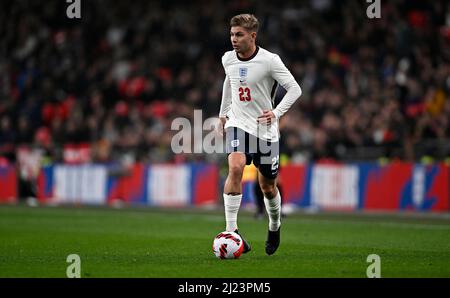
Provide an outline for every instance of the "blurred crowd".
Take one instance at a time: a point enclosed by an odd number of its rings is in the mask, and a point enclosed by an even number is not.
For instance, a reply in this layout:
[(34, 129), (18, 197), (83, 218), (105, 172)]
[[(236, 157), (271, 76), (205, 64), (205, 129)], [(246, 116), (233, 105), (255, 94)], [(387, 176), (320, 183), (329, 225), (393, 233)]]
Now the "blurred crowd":
[[(218, 117), (224, 74), (220, 60), (224, 52), (230, 50), (229, 19), (237, 13), (254, 12), (261, 24), (257, 40), (257, 45), (279, 54), (302, 88), (303, 96), (280, 121), (284, 158), (296, 162), (322, 159), (353, 160), (368, 160), (382, 157), (415, 160), (426, 154), (441, 159), (450, 156), (450, 4), (446, 1), (381, 1), (381, 19), (369, 19), (366, 14), (367, 1), (334, 1), (330, 0), (302, 1), (158, 1), (138, 0), (130, 1), (82, 0), (81, 19), (67, 19), (65, 1), (2, 0), (0, 15), (0, 162), (15, 162), (18, 147), (26, 145), (42, 148), (52, 161), (62, 161), (66, 146), (89, 145), (91, 161), (106, 162), (119, 159), (148, 162), (178, 162), (216, 158), (206, 154), (173, 154), (170, 141), (177, 132), (170, 129), (174, 118), (183, 117), (193, 120), (194, 109), (201, 110), (203, 118)], [(277, 100), (282, 98), (284, 92), (280, 88)]]

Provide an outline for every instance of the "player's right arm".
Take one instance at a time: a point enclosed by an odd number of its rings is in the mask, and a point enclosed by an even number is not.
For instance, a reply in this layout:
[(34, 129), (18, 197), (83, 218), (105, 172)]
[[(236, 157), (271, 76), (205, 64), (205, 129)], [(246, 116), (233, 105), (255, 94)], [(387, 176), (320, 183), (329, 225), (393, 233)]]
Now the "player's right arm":
[(224, 80), (222, 95), (222, 100), (220, 108), (219, 117), (224, 119), (227, 115), (231, 107), (232, 98), (230, 81), (228, 76), (227, 74)]
[(224, 126), (227, 120), (227, 117), (226, 119), (228, 113), (231, 108), (232, 97), (230, 80), (228, 75), (226, 71), (226, 67), (224, 61), (224, 60), (225, 55), (222, 59), (222, 63), (224, 67), (225, 73), (225, 77), (223, 85), (222, 95), (222, 99), (220, 108), (219, 117), (220, 121), (218, 126), (218, 130), (221, 135), (223, 135)]
[(219, 134), (223, 135), (224, 126), (226, 122), (227, 118), (227, 114), (229, 111), (231, 107), (231, 88), (230, 81), (228, 75), (226, 75), (223, 86), (222, 97), (221, 105), (220, 108), (219, 117), (220, 121), (218, 129)]

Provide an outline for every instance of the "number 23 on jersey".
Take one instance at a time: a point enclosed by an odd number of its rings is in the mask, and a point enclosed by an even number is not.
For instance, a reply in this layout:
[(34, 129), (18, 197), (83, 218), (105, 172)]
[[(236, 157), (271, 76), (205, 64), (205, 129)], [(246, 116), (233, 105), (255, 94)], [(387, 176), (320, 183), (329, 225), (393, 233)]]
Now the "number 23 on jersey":
[(244, 87), (240, 87), (239, 90), (239, 97), (240, 101), (250, 101), (252, 100), (251, 95), (250, 89), (248, 87), (242, 88)]

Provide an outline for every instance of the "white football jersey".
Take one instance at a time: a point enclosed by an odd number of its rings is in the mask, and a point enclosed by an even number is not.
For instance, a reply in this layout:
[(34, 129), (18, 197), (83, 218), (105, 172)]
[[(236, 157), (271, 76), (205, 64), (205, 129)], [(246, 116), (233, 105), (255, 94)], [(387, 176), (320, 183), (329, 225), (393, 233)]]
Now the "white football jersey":
[[(240, 58), (234, 50), (226, 52), (222, 58), (222, 63), (226, 74), (223, 87), (222, 100), (219, 116), (228, 118), (224, 128), (231, 127), (237, 127), (264, 140), (275, 142), (279, 140), (279, 119), (301, 95), (301, 91), (300, 87), (290, 72), (285, 66), (278, 55), (270, 52), (258, 46), (255, 52), (251, 57), (244, 59)], [(276, 119), (271, 125), (261, 124), (257, 123), (257, 118), (262, 115), (264, 110), (272, 110), (275, 115)], [(288, 91), (278, 106), (274, 110), (274, 100), (278, 84)]]

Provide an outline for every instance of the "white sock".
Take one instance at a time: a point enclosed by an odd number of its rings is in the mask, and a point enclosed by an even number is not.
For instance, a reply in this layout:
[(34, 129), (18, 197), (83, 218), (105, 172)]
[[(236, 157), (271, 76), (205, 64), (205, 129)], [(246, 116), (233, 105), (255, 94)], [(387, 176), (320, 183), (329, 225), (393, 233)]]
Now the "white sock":
[(237, 217), (241, 202), (242, 196), (242, 194), (237, 195), (233, 195), (223, 194), (224, 200), (225, 211), (226, 225), (226, 230), (229, 231), (235, 231), (237, 228)]
[(281, 224), (281, 197), (279, 191), (278, 191), (277, 195), (272, 199), (268, 199), (264, 196), (264, 201), (265, 205), (269, 218), (269, 230), (272, 231), (277, 231)]

